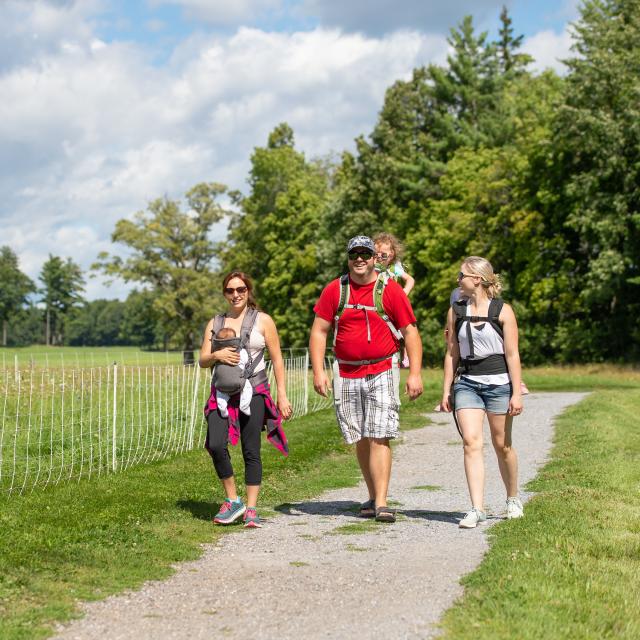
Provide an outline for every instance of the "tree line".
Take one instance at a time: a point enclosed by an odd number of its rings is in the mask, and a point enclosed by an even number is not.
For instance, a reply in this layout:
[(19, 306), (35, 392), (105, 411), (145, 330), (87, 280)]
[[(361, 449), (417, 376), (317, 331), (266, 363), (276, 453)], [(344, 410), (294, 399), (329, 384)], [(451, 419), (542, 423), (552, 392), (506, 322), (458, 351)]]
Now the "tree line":
[(88, 301), (83, 298), (85, 279), (81, 269), (70, 257), (64, 260), (60, 257), (50, 255), (40, 271), (37, 285), (20, 270), (16, 254), (6, 245), (0, 248), (0, 280), (3, 284), (0, 294), (0, 321), (2, 325), (2, 346), (18, 346), (34, 344), (77, 346), (99, 346), (130, 345), (168, 349), (169, 336), (165, 331), (154, 307), (154, 299), (151, 291), (134, 289), (124, 301), (100, 299)]
[[(144, 287), (162, 334), (187, 349), (196, 346), (203, 323), (222, 306), (219, 290), (221, 273), (240, 268), (255, 277), (260, 305), (275, 318), (285, 346), (306, 345), (314, 302), (325, 283), (344, 272), (346, 239), (359, 233), (393, 232), (406, 243), (406, 268), (417, 280), (412, 296), (429, 364), (438, 361), (443, 353), (442, 327), (461, 258), (475, 253), (487, 257), (504, 279), (504, 298), (514, 306), (521, 329), (521, 352), (526, 363), (638, 360), (640, 345), (637, 317), (640, 280), (640, 113), (640, 0), (588, 0), (581, 7), (580, 17), (574, 25), (574, 47), (562, 78), (550, 70), (536, 74), (530, 70), (532, 59), (520, 51), (523, 36), (516, 36), (508, 12), (503, 8), (496, 40), (476, 31), (468, 16), (450, 33), (447, 64), (417, 67), (410, 78), (389, 86), (373, 131), (356, 139), (355, 151), (328, 158), (307, 158), (295, 145), (294, 132), (287, 123), (279, 124), (252, 154), (247, 193), (231, 192), (217, 182), (199, 184), (188, 192), (184, 203), (164, 198), (151, 202), (146, 211), (118, 222), (111, 239), (128, 247), (128, 256), (101, 254), (93, 268)], [(212, 242), (209, 235), (213, 223), (229, 218), (229, 234), (223, 242)]]

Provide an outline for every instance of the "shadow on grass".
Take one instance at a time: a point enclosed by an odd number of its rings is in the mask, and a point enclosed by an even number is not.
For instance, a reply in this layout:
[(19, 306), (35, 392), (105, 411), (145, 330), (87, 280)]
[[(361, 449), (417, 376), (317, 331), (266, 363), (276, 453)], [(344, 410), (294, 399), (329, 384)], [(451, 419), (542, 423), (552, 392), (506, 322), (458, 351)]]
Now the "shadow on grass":
[(209, 502), (189, 500), (179, 500), (175, 503), (177, 507), (192, 514), (195, 519), (210, 521), (217, 511), (215, 504)]

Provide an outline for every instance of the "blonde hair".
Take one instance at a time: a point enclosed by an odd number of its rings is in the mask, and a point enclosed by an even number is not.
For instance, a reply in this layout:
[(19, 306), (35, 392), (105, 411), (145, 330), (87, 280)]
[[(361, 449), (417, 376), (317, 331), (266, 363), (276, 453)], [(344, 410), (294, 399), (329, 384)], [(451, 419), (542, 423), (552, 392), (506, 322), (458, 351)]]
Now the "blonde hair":
[(378, 244), (389, 244), (391, 248), (394, 253), (394, 260), (401, 260), (404, 254), (404, 245), (399, 241), (397, 237), (389, 233), (383, 232), (378, 234), (373, 238), (374, 246)]
[(488, 298), (499, 298), (502, 290), (502, 279), (500, 275), (494, 272), (493, 268), (490, 262), (484, 258), (479, 256), (470, 256), (464, 259), (462, 264), (467, 266), (472, 273), (481, 277), (481, 284), (486, 291)]

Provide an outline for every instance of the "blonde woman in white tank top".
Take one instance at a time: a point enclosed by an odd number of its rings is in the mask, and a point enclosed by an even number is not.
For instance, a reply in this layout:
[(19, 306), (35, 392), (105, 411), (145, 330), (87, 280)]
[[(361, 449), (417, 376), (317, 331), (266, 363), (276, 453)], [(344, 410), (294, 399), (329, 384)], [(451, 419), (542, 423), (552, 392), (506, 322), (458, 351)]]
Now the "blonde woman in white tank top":
[[(507, 496), (506, 511), (507, 519), (523, 516), (523, 507), (518, 497), (517, 456), (512, 446), (512, 418), (521, 414), (523, 409), (521, 390), (521, 367), (518, 349), (518, 329), (512, 308), (504, 303), (498, 316), (503, 336), (487, 321), (491, 299), (499, 297), (501, 286), (500, 279), (486, 259), (472, 255), (462, 263), (458, 277), (459, 288), (468, 301), (456, 303), (461, 317), (479, 317), (480, 321), (461, 321), (459, 330), (456, 335), (456, 314), (452, 305), (447, 320), (447, 351), (444, 362), (444, 377), (441, 407), (446, 411), (455, 411), (464, 446), (464, 466), (472, 507), (459, 524), (461, 528), (472, 528), (486, 519), (483, 502), (484, 498), (483, 422), (486, 414), (489, 423), (492, 441)], [(490, 367), (487, 360), (484, 367), (479, 363), (488, 357), (492, 358)], [(464, 363), (465, 369), (456, 376), (460, 363)], [(451, 388), (455, 376), (454, 394), (451, 398)]]
[[(252, 398), (250, 415), (239, 414), (240, 436), (245, 467), (245, 480), (247, 496), (246, 506), (238, 496), (227, 445), (228, 437), (228, 424), (216, 409), (207, 414), (208, 429), (207, 438), (207, 448), (212, 458), (216, 472), (222, 484), (225, 495), (225, 499), (214, 519), (215, 524), (230, 524), (243, 516), (245, 527), (261, 527), (261, 522), (255, 511), (262, 478), (261, 447), (261, 434), (267, 410), (271, 408), (271, 396), (267, 390), (267, 398), (256, 387)], [(285, 371), (277, 329), (271, 317), (263, 312), (259, 312), (249, 338), (248, 351), (254, 361), (266, 348), (269, 353), (277, 389), (277, 410), (285, 421), (292, 416), (292, 408), (286, 394)], [(233, 328), (237, 336), (241, 335), (242, 322), (249, 307), (256, 308), (251, 278), (246, 273), (234, 271), (223, 279), (223, 293), (228, 306), (223, 326)], [(238, 353), (231, 346), (211, 353), (211, 336), (214, 322), (212, 318), (205, 329), (199, 360), (200, 367), (209, 368), (219, 362), (234, 366), (241, 360)], [(265, 363), (263, 358), (255, 368), (254, 373), (265, 370)]]

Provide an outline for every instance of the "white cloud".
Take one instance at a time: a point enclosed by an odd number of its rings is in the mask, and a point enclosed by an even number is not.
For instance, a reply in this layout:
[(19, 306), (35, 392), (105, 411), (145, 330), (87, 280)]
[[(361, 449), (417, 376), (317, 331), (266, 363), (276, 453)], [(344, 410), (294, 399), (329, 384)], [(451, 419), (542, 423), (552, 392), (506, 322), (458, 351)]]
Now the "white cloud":
[[(200, 34), (182, 42), (165, 66), (156, 66), (141, 46), (100, 41), (85, 21), (73, 33), (59, 26), (75, 5), (64, 5), (55, 19), (48, 16), (48, 24), (59, 25), (50, 32), (49, 46), (33, 51), (34, 60), (23, 59), (0, 72), (0, 160), (5, 169), (0, 177), (0, 222), (3, 232), (0, 244), (9, 244), (20, 256), (23, 269), (35, 279), (48, 254), (71, 256), (86, 270), (101, 250), (121, 251), (109, 242), (116, 221), (146, 207), (148, 201), (164, 194), (177, 199), (192, 185), (203, 180), (221, 181), (233, 188), (244, 188), (252, 148), (265, 143), (269, 132), (279, 122), (288, 121), (294, 129), (298, 143), (311, 157), (350, 147), (354, 137), (371, 130), (387, 88), (395, 79), (408, 77), (415, 66), (431, 61), (441, 62), (446, 54), (445, 38), (410, 32), (398, 32), (380, 39), (322, 29), (301, 33), (269, 33), (243, 27), (232, 36), (221, 38)], [(100, 280), (89, 280), (87, 290), (89, 297), (122, 294), (126, 287), (105, 292)], [(219, 238), (225, 231), (221, 224), (215, 231)]]
[(569, 28), (567, 27), (559, 34), (549, 30), (539, 32), (528, 38), (523, 43), (522, 50), (534, 57), (533, 69), (539, 71), (549, 68), (560, 74), (566, 73), (567, 68), (561, 61), (573, 55), (570, 49), (573, 42)]

